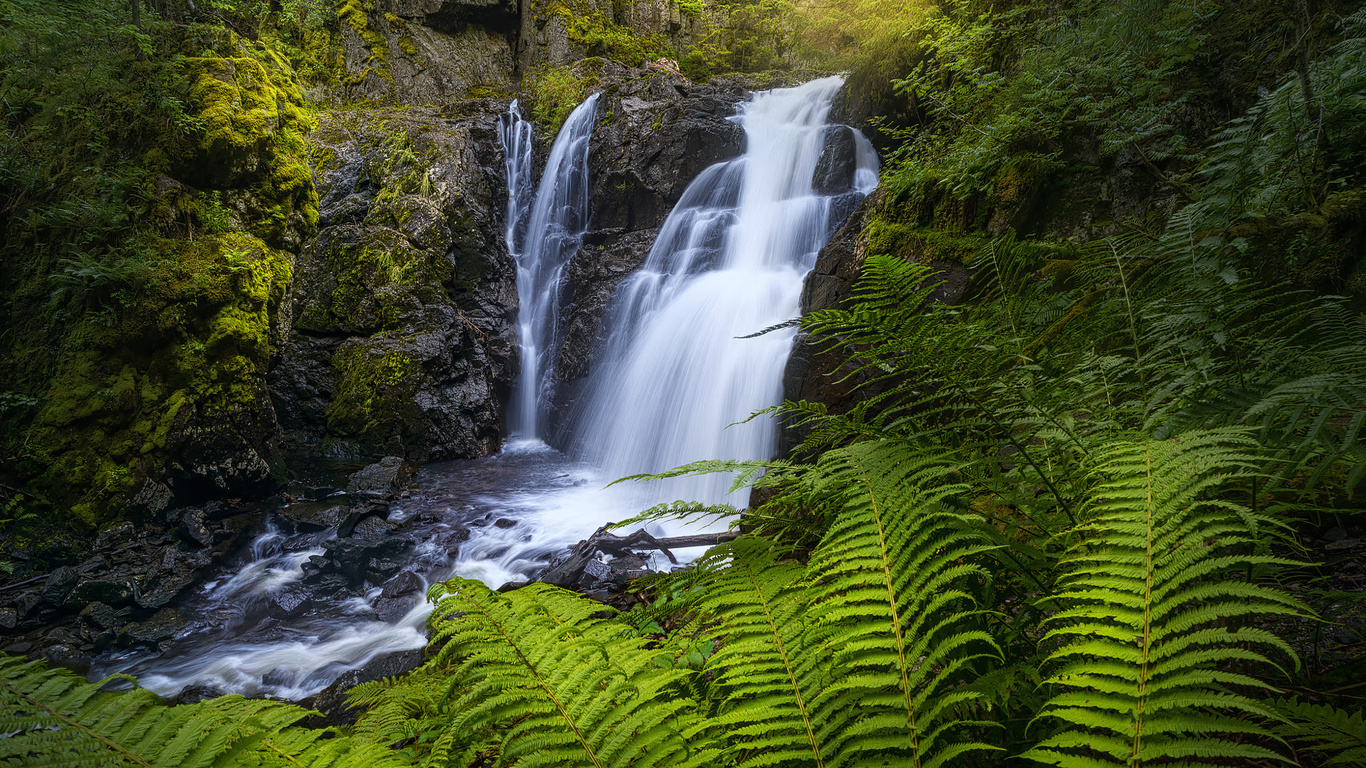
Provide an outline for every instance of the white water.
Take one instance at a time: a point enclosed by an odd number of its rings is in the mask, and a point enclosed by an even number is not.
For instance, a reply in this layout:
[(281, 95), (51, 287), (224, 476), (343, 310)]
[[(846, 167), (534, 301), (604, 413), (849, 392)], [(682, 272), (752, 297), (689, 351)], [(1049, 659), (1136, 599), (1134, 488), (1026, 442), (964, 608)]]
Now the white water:
[[(620, 285), (607, 321), (607, 339), (568, 428), (570, 455), (567, 459), (537, 440), (514, 440), (505, 449), (505, 461), (557, 462), (562, 468), (562, 484), (488, 495), (480, 500), (518, 518), (515, 529), (477, 529), (458, 555), (456, 573), (495, 585), (526, 578), (548, 551), (564, 550), (606, 523), (625, 519), (654, 504), (678, 500), (747, 505), (748, 491), (730, 492), (731, 476), (712, 474), (606, 488), (607, 482), (626, 475), (658, 472), (692, 461), (711, 459), (768, 459), (776, 450), (776, 424), (764, 417), (739, 425), (757, 411), (782, 401), (782, 375), (796, 330), (788, 327), (751, 338), (741, 338), (797, 317), (803, 281), (818, 252), (855, 203), (877, 186), (877, 158), (867, 139), (855, 131), (856, 165), (849, 190), (837, 196), (813, 192), (813, 177), (825, 143), (829, 105), (843, 82), (833, 76), (795, 88), (759, 93), (734, 117), (746, 130), (745, 154), (707, 169), (694, 180), (666, 220), (644, 266)], [(655, 526), (656, 535), (680, 534), (691, 527), (677, 523)]]
[[(520, 303), (518, 318), (521, 369), (509, 408), (509, 428), (514, 437), (541, 438), (553, 364), (561, 339), (558, 320), (563, 310), (563, 270), (582, 242), (588, 224), (588, 154), (598, 95), (594, 93), (571, 113), (558, 134), (528, 215), (522, 212), (533, 160), (530, 124), (522, 120), (515, 101), (500, 126), (508, 173), (509, 197), (506, 242), (518, 265), (517, 286)], [(524, 233), (520, 223), (526, 215)]]

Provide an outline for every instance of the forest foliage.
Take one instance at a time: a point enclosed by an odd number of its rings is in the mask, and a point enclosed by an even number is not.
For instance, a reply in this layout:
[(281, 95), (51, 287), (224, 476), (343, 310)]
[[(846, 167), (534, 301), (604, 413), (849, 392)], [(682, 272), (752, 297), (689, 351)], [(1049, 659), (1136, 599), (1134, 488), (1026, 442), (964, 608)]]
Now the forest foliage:
[[(840, 413), (821, 403), (791, 402), (777, 410), (801, 441), (789, 460), (699, 463), (680, 472), (729, 472), (758, 491), (740, 537), (682, 571), (637, 584), (649, 601), (625, 613), (543, 585), (501, 593), (462, 579), (435, 586), (428, 662), (411, 674), (353, 689), (361, 719), (345, 733), (301, 728), (302, 709), (228, 699), (175, 709), (8, 659), (0, 667), (4, 760), (173, 766), (200, 735), (202, 764), (434, 765), (1107, 766), (1356, 765), (1366, 756), (1361, 644), (1334, 655), (1318, 653), (1319, 607), (1356, 596), (1333, 592), (1300, 540), (1325, 522), (1360, 521), (1366, 502), (1366, 328), (1362, 229), (1366, 156), (1366, 14), (1347, 3), (1035, 2), (836, 0), (804, 19), (804, 43), (851, 68), (852, 97), (872, 106), (888, 161), (854, 301), (803, 319), (810, 340), (848, 363), (834, 375), (859, 384), (859, 401)], [(1072, 239), (1027, 226), (994, 227), (990, 213), (1060, 200), (1059, 187), (1121, 167), (1143, 169), (1160, 204)], [(944, 252), (964, 260), (974, 279), (965, 303), (935, 302)], [(727, 515), (731, 510), (672, 506), (653, 514)]]

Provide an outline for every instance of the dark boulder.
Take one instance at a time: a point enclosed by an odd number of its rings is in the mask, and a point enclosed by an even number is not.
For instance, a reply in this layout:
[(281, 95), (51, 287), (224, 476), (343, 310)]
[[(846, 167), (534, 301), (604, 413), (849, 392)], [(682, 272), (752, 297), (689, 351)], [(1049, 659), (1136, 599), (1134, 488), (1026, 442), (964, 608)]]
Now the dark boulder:
[(389, 456), (374, 464), (368, 465), (351, 476), (346, 489), (348, 494), (355, 496), (363, 496), (387, 499), (397, 497), (414, 475), (416, 471), (400, 457)]
[(345, 577), (352, 586), (360, 585), (366, 580), (371, 560), (397, 555), (411, 548), (413, 543), (407, 540), (391, 538), (374, 541), (354, 538), (345, 538), (328, 541), (324, 545), (330, 568)]
[(813, 188), (815, 192), (825, 195), (841, 195), (854, 189), (855, 175), (857, 169), (858, 151), (854, 130), (848, 126), (832, 125), (826, 129), (822, 152), (818, 160), (813, 178)]
[(404, 570), (390, 579), (384, 584), (381, 597), (386, 598), (394, 598), (419, 592), (425, 588), (425, 583), (421, 577), (409, 570)]
[(61, 605), (80, 579), (76, 569), (70, 566), (61, 566), (50, 573), (45, 582), (40, 597), (40, 604), (54, 606)]
[(291, 618), (302, 614), (312, 606), (312, 591), (300, 584), (290, 584), (271, 594), (267, 600), (267, 611), (270, 616), (277, 619)]
[(96, 578), (83, 580), (76, 585), (67, 596), (63, 606), (73, 610), (79, 610), (94, 602), (101, 602), (113, 606), (122, 606), (133, 602), (135, 591), (132, 579), (115, 577), (113, 578)]
[(96, 551), (112, 549), (132, 541), (136, 535), (135, 528), (131, 522), (125, 522), (99, 532), (93, 547)]
[(186, 619), (180, 612), (170, 608), (163, 608), (146, 620), (126, 625), (119, 634), (119, 642), (123, 645), (156, 645), (173, 639), (188, 623)]
[(387, 537), (398, 527), (377, 515), (371, 515), (363, 518), (356, 524), (351, 533), (354, 538), (373, 541), (379, 540)]
[(420, 648), (379, 655), (361, 667), (344, 673), (323, 691), (298, 703), (303, 706), (321, 713), (322, 717), (315, 717), (303, 722), (306, 727), (317, 728), (340, 726), (353, 723), (360, 713), (347, 707), (347, 695), (350, 689), (362, 683), (393, 677), (407, 672), (419, 666), (423, 660), (423, 652)]

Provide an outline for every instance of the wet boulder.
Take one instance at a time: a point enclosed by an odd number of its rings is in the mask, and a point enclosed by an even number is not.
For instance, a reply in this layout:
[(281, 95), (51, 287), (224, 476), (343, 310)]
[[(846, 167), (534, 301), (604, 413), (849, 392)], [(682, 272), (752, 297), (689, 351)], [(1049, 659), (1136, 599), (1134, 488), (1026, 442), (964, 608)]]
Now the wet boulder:
[(416, 593), (424, 589), (425, 583), (421, 577), (409, 570), (404, 570), (390, 579), (384, 584), (381, 597), (386, 598), (393, 598)]
[(363, 683), (396, 676), (407, 672), (419, 666), (423, 660), (423, 649), (412, 649), (379, 655), (361, 667), (344, 673), (323, 691), (297, 703), (322, 714), (321, 718), (316, 717), (303, 722), (306, 727), (315, 728), (338, 726), (353, 723), (360, 712), (347, 707), (347, 696), (350, 689)]
[(163, 608), (146, 620), (126, 625), (119, 634), (119, 643), (124, 646), (139, 645), (157, 645), (173, 639), (188, 623), (186, 619), (180, 612), (170, 608)]
[(352, 475), (348, 482), (347, 493), (351, 495), (379, 498), (394, 498), (401, 492), (414, 474), (413, 468), (400, 457), (388, 456), (377, 463), (369, 465)]
[(360, 539), (373, 541), (382, 539), (390, 536), (397, 526), (387, 521), (384, 517), (377, 515), (369, 515), (361, 519), (354, 527), (350, 533), (351, 536)]
[(403, 539), (391, 538), (374, 541), (354, 538), (346, 538), (332, 540), (324, 544), (330, 567), (343, 576), (353, 585), (358, 585), (364, 582), (368, 574), (371, 561), (378, 558), (392, 557), (406, 551), (412, 547), (412, 542)]
[(833, 125), (826, 128), (822, 151), (817, 163), (813, 177), (813, 189), (816, 193), (824, 195), (840, 195), (853, 190), (858, 162), (858, 147), (854, 129), (843, 125)]
[(300, 584), (291, 584), (270, 595), (267, 601), (267, 610), (269, 615), (274, 618), (281, 619), (294, 617), (302, 614), (310, 608), (312, 604), (311, 590)]

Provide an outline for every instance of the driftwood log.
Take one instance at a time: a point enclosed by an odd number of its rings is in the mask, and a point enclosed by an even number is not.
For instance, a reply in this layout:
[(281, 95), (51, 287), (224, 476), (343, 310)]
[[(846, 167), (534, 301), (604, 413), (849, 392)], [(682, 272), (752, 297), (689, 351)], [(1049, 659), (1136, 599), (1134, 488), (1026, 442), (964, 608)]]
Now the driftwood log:
[[(579, 587), (585, 572), (600, 580), (611, 580), (603, 569), (609, 567), (597, 561), (595, 555), (600, 552), (616, 558), (638, 558), (637, 551), (659, 550), (674, 564), (678, 562), (671, 550), (699, 546), (712, 546), (735, 539), (739, 533), (729, 532), (658, 538), (641, 529), (624, 536), (616, 536), (604, 526), (576, 545), (568, 553), (551, 564), (538, 576), (538, 581), (568, 588)], [(621, 576), (627, 578), (633, 577), (632, 570), (622, 571)]]

